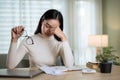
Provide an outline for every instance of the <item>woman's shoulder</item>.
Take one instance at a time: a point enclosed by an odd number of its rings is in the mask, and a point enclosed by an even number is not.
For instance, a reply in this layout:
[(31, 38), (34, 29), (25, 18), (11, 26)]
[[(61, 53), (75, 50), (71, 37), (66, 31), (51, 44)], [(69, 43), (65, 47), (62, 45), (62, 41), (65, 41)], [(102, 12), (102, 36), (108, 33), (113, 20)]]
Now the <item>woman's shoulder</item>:
[(34, 34), (27, 37), (25, 38), (31, 38), (35, 39), (39, 37), (39, 32), (38, 34)]

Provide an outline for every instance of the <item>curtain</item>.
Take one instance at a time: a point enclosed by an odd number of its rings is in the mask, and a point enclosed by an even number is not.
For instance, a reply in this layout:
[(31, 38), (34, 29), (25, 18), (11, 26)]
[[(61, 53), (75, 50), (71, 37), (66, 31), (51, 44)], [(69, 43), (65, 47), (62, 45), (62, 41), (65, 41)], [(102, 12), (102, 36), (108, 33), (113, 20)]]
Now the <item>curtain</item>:
[(102, 32), (102, 4), (101, 0), (76, 0), (71, 3), (73, 9), (71, 15), (74, 17), (70, 18), (73, 20), (69, 22), (73, 23), (70, 25), (72, 25), (70, 29), (70, 35), (72, 35), (72, 37), (70, 41), (71, 41), (72, 48), (74, 53), (75, 60), (75, 64), (78, 65), (84, 65), (89, 61), (96, 61), (95, 57), (96, 55), (95, 48), (89, 46), (88, 43), (88, 35), (97, 34), (101, 34)]

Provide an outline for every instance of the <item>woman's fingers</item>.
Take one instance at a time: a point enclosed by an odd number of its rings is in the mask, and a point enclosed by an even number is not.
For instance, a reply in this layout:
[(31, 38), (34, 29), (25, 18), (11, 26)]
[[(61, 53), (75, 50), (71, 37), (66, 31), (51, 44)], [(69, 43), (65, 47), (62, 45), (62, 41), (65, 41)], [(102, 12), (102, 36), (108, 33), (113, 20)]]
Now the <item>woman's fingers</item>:
[(20, 26), (19, 26), (15, 29), (17, 30), (17, 34), (20, 34), (24, 31), (24, 27)]
[(56, 36), (57, 35), (61, 35), (63, 33), (59, 27), (57, 27), (55, 31)]
[(12, 37), (14, 38), (18, 38), (22, 35), (24, 31), (24, 27), (22, 26), (18, 26), (13, 28), (12, 29)]
[(12, 40), (13, 42), (17, 42), (18, 38), (22, 35), (24, 31), (24, 27), (22, 26), (17, 26), (13, 28), (12, 27), (11, 36), (12, 36)]
[(23, 33), (24, 29), (24, 27), (22, 26), (16, 26), (18, 27), (14, 27), (12, 30), (14, 33), (19, 34)]
[(66, 41), (67, 39), (65, 35), (59, 27), (55, 30), (55, 34), (63, 41)]

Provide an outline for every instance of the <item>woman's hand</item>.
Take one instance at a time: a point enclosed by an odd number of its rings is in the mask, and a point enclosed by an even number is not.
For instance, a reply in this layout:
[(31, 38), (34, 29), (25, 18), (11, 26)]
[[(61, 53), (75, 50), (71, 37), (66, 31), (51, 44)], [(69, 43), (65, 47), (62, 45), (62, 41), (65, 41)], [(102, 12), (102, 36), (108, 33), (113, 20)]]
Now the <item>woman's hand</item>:
[(66, 36), (65, 35), (61, 30), (59, 27), (57, 27), (54, 33), (56, 35), (60, 38), (63, 42), (67, 40)]
[(22, 26), (18, 26), (13, 28), (12, 27), (11, 34), (12, 40), (13, 42), (17, 42), (18, 38), (22, 35), (24, 31), (24, 27)]

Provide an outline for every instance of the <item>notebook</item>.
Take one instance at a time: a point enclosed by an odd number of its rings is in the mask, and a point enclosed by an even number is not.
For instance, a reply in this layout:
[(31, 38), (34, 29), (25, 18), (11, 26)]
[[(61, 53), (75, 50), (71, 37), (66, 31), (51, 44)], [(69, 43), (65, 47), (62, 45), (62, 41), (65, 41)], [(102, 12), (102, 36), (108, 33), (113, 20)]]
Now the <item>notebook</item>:
[(44, 71), (42, 71), (38, 69), (33, 70), (27, 69), (16, 69), (12, 70), (4, 69), (0, 69), (0, 77), (10, 77), (23, 78), (31, 78), (36, 76), (43, 72)]

